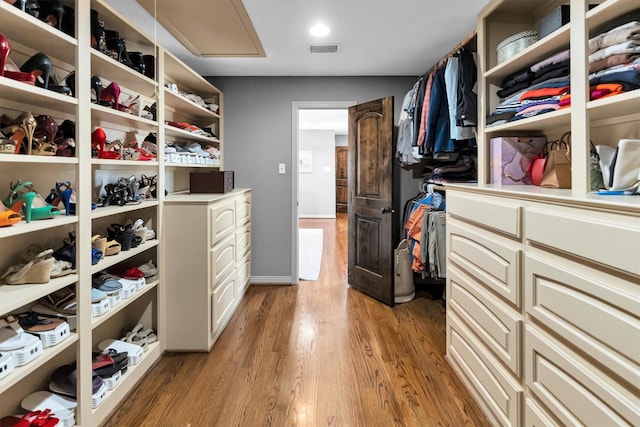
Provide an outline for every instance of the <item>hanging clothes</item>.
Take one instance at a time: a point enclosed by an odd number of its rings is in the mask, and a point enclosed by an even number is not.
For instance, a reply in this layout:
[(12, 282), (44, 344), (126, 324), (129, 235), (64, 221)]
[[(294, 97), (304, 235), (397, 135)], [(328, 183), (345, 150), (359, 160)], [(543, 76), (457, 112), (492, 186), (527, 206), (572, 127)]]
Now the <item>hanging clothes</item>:
[(444, 75), (449, 116), (450, 138), (454, 140), (462, 140), (474, 138), (473, 128), (458, 126), (457, 122), (458, 110), (458, 95), (459, 79), (460, 75), (459, 66), (460, 59), (459, 56), (452, 56), (447, 62)]

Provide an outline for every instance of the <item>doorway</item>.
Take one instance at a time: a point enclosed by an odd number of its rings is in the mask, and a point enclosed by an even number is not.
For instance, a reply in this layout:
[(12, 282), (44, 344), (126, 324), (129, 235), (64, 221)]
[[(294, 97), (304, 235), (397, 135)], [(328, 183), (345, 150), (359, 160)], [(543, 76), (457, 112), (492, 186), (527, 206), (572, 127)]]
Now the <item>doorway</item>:
[[(292, 186), (292, 285), (300, 282), (299, 249), (300, 245), (299, 236), (300, 223), (306, 221), (309, 227), (318, 228), (317, 221), (336, 221), (336, 172), (335, 153), (337, 144), (347, 146), (348, 137), (347, 133), (348, 123), (347, 108), (358, 103), (355, 101), (339, 101), (335, 102), (292, 102), (292, 109)], [(322, 140), (328, 141), (333, 130), (330, 146), (321, 147)], [(339, 117), (344, 117), (343, 123)]]

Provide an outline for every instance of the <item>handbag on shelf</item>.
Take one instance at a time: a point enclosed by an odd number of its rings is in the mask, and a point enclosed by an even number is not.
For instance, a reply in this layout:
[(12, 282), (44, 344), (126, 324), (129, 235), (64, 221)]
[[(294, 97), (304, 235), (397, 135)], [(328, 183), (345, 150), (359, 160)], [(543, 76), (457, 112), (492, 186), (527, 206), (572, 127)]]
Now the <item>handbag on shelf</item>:
[(589, 161), (590, 179), (590, 190), (595, 191), (605, 188), (602, 171), (600, 164), (600, 158), (594, 145), (593, 142), (590, 142), (591, 146), (590, 157)]
[(637, 191), (640, 183), (640, 140), (636, 139), (621, 139), (618, 143), (618, 147), (616, 148), (606, 145), (598, 145), (595, 147), (599, 158), (599, 163), (602, 173), (605, 189), (619, 191)]
[(543, 175), (540, 186), (543, 187), (565, 189), (571, 188), (571, 164), (570, 141), (570, 132), (566, 132), (558, 141), (554, 141), (550, 143), (545, 164)]

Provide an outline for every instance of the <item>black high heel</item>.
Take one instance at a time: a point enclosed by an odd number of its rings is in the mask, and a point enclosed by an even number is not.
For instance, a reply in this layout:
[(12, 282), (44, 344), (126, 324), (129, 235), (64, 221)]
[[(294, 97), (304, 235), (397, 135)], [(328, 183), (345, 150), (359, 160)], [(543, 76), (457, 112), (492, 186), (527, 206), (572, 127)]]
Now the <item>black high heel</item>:
[(146, 66), (142, 52), (136, 52), (128, 52), (129, 57), (133, 65), (134, 69), (135, 69), (140, 73), (144, 75), (146, 75)]
[(71, 91), (73, 97), (77, 96), (76, 95), (76, 86), (75, 75), (75, 71), (69, 74), (65, 79), (65, 83), (69, 88)]
[[(91, 97), (91, 101), (94, 102), (98, 103), (100, 99), (101, 92), (103, 87), (101, 79), (97, 76), (94, 75), (91, 79), (91, 90), (92, 92)], [(94, 99), (94, 94), (95, 96), (95, 102)]]
[(125, 47), (117, 31), (109, 30), (104, 30), (105, 40), (107, 49), (112, 52), (110, 56), (120, 63), (122, 58)]
[(40, 0), (40, 19), (45, 22), (61, 31), (62, 29), (62, 22), (65, 14), (65, 10), (61, 3), (57, 0)]
[[(38, 69), (41, 73), (41, 75), (36, 81), (36, 85), (48, 89), (49, 80), (49, 76), (51, 72), (52, 68), (52, 63), (50, 59), (47, 55), (42, 52), (38, 52), (24, 63), (20, 69), (21, 72), (30, 73)], [(39, 82), (41, 77), (44, 83)]]

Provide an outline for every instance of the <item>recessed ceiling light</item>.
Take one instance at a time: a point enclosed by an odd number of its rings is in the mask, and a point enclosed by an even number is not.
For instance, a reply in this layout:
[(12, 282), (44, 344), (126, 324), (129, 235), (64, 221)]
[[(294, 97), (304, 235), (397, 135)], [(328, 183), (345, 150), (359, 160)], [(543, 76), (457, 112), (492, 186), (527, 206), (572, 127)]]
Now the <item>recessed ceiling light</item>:
[(330, 30), (326, 25), (319, 23), (310, 28), (310, 34), (317, 37), (323, 37), (329, 34)]

